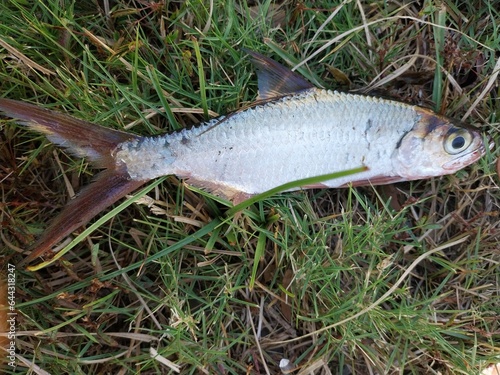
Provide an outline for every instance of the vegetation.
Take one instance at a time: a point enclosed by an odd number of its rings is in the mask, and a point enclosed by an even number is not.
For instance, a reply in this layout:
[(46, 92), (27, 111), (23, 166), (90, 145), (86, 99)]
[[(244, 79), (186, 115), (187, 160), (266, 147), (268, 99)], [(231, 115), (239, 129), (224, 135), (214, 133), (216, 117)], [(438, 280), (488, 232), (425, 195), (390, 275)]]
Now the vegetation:
[[(16, 269), (17, 306), (17, 372), (63, 374), (124, 373), (243, 374), (403, 374), (480, 374), (489, 364), (500, 362), (500, 196), (495, 165), (497, 146), (479, 162), (452, 176), (375, 188), (302, 191), (270, 195), (235, 211), (229, 204), (170, 176), (158, 179), (81, 230), (82, 234), (61, 259), (33, 270)], [(315, 1), (293, 2), (100, 0), (93, 2), (14, 0), (0, 3), (0, 96), (34, 103), (113, 128), (148, 136), (176, 130), (250, 104), (257, 96), (256, 74), (241, 48), (253, 49), (293, 67), (316, 85), (387, 96), (428, 107), (481, 127), (487, 135), (498, 141), (499, 117), (500, 13), (494, 1), (427, 0), (410, 2), (366, 1)], [(73, 193), (90, 181), (96, 171), (43, 138), (4, 118), (0, 121), (1, 240), (3, 262), (15, 264), (23, 258), (23, 249), (40, 234)]]

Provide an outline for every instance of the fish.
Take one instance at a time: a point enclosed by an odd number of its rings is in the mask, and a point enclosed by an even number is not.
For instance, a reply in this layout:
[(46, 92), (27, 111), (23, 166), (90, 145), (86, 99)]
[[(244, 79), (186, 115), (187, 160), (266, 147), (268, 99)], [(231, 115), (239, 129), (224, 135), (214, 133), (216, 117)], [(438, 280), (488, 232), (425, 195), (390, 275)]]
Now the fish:
[(0, 112), (32, 130), (44, 134), (51, 142), (66, 148), (76, 156), (87, 158), (94, 166), (103, 170), (67, 204), (32, 247), (23, 264), (45, 255), (58, 243), (103, 210), (152, 179), (166, 175), (174, 175), (192, 185), (235, 203), (289, 182), (365, 166), (364, 172), (300, 187), (304, 189), (375, 185), (422, 179), (454, 173), (476, 161), (486, 153), (482, 134), (475, 128), (422, 107), (383, 98), (315, 87), (301, 76), (275, 61), (254, 51), (246, 51), (257, 71), (259, 95), (255, 103), (231, 113), (176, 132), (155, 136), (143, 136), (108, 128), (24, 102), (0, 97)]

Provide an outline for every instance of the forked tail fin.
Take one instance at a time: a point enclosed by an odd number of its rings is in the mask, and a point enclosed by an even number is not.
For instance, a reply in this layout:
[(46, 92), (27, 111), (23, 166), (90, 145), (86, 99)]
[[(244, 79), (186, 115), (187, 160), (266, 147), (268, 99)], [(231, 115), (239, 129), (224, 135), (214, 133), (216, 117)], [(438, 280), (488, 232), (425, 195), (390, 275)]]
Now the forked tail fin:
[(145, 181), (139, 181), (130, 179), (125, 166), (114, 159), (113, 152), (121, 143), (139, 138), (135, 135), (105, 128), (95, 124), (41, 108), (37, 106), (17, 101), (0, 98), (0, 111), (31, 129), (45, 134), (50, 141), (67, 148), (75, 155), (88, 158), (96, 167), (107, 169), (97, 175), (95, 181), (86, 187), (71, 200), (57, 217), (53, 221), (38, 241), (32, 246), (33, 250), (22, 263), (27, 263), (49, 251), (52, 247), (79, 227), (86, 223), (104, 209), (112, 204), (122, 197), (141, 186)]

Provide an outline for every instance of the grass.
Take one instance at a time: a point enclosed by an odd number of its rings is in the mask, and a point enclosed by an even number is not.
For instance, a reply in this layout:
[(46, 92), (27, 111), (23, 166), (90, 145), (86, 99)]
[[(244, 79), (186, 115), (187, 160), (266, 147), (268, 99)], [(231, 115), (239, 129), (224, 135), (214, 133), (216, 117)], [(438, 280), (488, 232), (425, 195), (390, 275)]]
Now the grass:
[[(476, 164), (452, 176), (385, 187), (283, 193), (262, 197), (236, 212), (219, 199), (192, 188), (171, 176), (152, 182), (130, 199), (91, 222), (59, 261), (32, 272), (17, 268), (17, 372), (40, 373), (144, 373), (225, 374), (279, 374), (281, 358), (290, 359), (290, 374), (480, 374), (489, 364), (500, 362), (500, 236), (500, 198), (494, 162), (498, 155), (497, 147)], [(0, 79), (3, 97), (26, 100), (108, 126), (147, 135), (176, 130), (244, 106), (256, 98), (256, 77), (241, 47), (255, 50), (280, 60), (302, 63), (297, 70), (317, 85), (377, 93), (431, 108), (478, 125), (497, 140), (500, 111), (498, 78), (500, 39), (500, 13), (491, 2), (424, 1), (401, 5), (390, 2), (264, 2), (259, 6), (243, 2), (180, 2), (114, 1), (107, 13), (106, 3), (57, 1), (33, 2), (19, 0), (0, 3)], [(20, 261), (22, 249), (37, 236), (68, 199), (72, 191), (89, 182), (95, 172), (88, 165), (7, 119), (0, 122), (1, 239), (5, 264)]]

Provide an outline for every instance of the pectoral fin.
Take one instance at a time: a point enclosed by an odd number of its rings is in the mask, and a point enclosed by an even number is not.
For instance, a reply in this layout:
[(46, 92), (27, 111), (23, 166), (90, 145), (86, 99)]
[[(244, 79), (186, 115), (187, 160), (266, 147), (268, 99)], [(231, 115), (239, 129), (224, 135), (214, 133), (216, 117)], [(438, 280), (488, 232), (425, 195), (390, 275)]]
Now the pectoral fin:
[(389, 176), (381, 175), (379, 176), (374, 176), (368, 179), (360, 180), (355, 180), (340, 187), (347, 187), (351, 186), (353, 187), (370, 186), (383, 185), (400, 182), (408, 180), (399, 176)]

